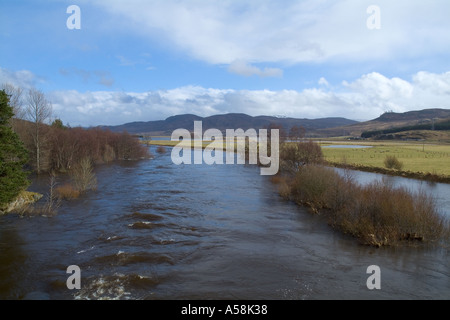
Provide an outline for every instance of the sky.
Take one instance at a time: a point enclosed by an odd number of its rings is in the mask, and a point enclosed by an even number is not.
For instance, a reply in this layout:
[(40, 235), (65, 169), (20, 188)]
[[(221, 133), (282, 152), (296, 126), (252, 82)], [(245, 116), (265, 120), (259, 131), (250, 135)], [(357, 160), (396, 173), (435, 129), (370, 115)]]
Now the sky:
[(245, 113), (253, 116), (264, 115), (313, 119), (327, 117), (342, 117), (360, 121), (373, 119), (387, 111), (402, 112), (432, 108), (450, 108), (450, 0), (418, 0), (191, 0), (1, 0), (0, 5), (0, 84), (8, 83), (24, 89), (36, 88), (44, 92), (53, 107), (53, 116), (72, 126), (116, 125), (136, 121), (162, 120), (170, 116), (187, 113), (202, 116), (230, 113)]

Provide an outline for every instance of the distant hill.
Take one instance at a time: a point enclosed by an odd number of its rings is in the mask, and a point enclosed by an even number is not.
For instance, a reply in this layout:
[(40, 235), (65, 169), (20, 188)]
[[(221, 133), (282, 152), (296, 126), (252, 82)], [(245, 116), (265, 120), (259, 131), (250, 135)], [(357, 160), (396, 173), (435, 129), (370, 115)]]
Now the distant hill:
[(433, 124), (448, 121), (450, 118), (450, 109), (425, 109), (423, 110), (400, 113), (388, 112), (373, 120), (362, 122), (340, 127), (322, 129), (317, 131), (317, 134), (324, 137), (339, 136), (350, 136), (359, 137), (366, 132), (384, 131), (399, 132), (397, 129), (403, 128), (406, 130), (410, 130), (415, 127), (422, 130), (433, 130)]
[(302, 126), (310, 133), (320, 129), (339, 127), (350, 125), (359, 123), (357, 121), (341, 118), (304, 119), (288, 118), (282, 118), (267, 116), (259, 116), (255, 117), (240, 113), (229, 113), (231, 114), (216, 115), (208, 117), (202, 117), (190, 114), (179, 115), (170, 117), (165, 120), (142, 122), (134, 122), (116, 126), (104, 126), (103, 128), (116, 132), (126, 131), (133, 134), (170, 135), (175, 130), (181, 128), (193, 131), (194, 121), (202, 121), (203, 126), (203, 130), (214, 128), (224, 131), (227, 129), (241, 129), (246, 130), (251, 128), (258, 129), (266, 128), (270, 125), (278, 125), (288, 132), (292, 126)]
[(377, 139), (388, 137), (393, 138), (395, 133), (396, 134), (403, 132), (428, 131), (450, 131), (450, 118), (444, 120), (440, 119), (433, 118), (433, 120), (431, 123), (427, 122), (413, 125), (395, 127), (393, 128), (370, 131), (366, 131), (361, 134), (361, 138), (379, 138)]
[(372, 122), (383, 122), (387, 123), (398, 122), (408, 122), (410, 121), (418, 123), (416, 124), (430, 123), (434, 119), (445, 119), (450, 118), (450, 109), (425, 109), (418, 111), (411, 111), (403, 113), (387, 112), (382, 115), (378, 118), (371, 121)]

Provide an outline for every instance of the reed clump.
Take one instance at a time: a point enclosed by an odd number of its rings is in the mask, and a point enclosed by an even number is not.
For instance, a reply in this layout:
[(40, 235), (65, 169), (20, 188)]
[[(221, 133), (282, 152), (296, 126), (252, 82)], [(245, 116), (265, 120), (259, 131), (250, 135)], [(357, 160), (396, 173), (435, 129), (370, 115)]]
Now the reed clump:
[(56, 192), (59, 198), (66, 200), (68, 200), (77, 199), (80, 195), (80, 191), (75, 188), (72, 184), (67, 183), (65, 184), (60, 186), (56, 188)]

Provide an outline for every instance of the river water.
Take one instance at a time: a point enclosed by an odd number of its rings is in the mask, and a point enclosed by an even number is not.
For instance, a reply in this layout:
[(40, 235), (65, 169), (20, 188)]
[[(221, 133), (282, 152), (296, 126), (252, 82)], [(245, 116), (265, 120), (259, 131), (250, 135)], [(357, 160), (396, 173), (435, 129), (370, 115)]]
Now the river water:
[[(321, 217), (313, 215), (305, 209), (281, 199), (267, 177), (259, 175), (259, 167), (243, 165), (173, 165), (169, 152), (146, 161), (117, 163), (97, 168), (98, 190), (63, 204), (54, 217), (21, 217), (11, 214), (0, 217), (0, 299), (272, 299), (450, 299), (449, 248), (374, 248), (358, 244), (356, 240), (331, 229)], [(372, 265), (380, 266), (381, 273), (381, 290), (369, 290), (366, 284), (368, 277), (367, 268)], [(70, 275), (66, 271), (71, 264), (81, 268), (81, 290), (69, 290), (65, 282)], [(442, 206), (449, 205), (450, 185), (428, 185), (430, 191), (438, 189), (443, 196)], [(41, 192), (46, 179), (34, 180), (31, 188)]]

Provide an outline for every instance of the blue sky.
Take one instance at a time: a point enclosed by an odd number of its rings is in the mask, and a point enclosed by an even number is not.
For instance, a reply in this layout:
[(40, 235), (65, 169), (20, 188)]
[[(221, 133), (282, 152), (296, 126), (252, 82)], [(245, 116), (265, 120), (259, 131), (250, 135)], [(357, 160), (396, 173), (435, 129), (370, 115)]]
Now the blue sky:
[[(358, 120), (373, 119), (388, 110), (400, 112), (430, 108), (450, 108), (450, 2), (446, 0), (423, 1), (307, 0), (220, 0), (177, 0), (149, 1), (140, 0), (48, 1), (5, 0), (0, 3), (0, 84), (8, 83), (25, 88), (36, 87), (44, 92), (53, 105), (54, 116), (73, 126), (111, 125), (134, 121), (160, 120), (176, 114), (193, 113), (202, 116), (232, 112), (241, 112), (253, 115), (270, 115), (309, 118), (340, 116)], [(68, 30), (66, 22), (72, 14), (65, 12), (71, 4), (80, 7), (80, 29)], [(375, 12), (367, 10), (373, 4), (379, 9), (379, 29), (369, 29), (367, 23)]]

